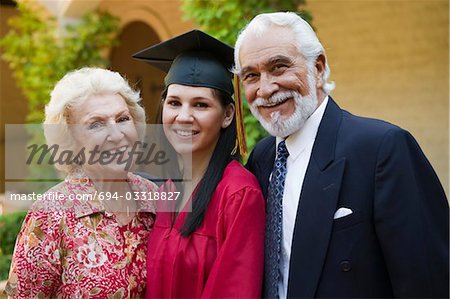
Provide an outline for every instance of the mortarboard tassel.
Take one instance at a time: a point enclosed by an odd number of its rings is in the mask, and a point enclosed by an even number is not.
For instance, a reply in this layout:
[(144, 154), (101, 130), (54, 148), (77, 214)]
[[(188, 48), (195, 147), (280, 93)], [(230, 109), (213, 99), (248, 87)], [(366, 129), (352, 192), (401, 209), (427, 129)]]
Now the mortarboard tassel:
[(236, 119), (236, 123), (237, 135), (236, 146), (239, 150), (244, 161), (247, 157), (247, 147), (245, 137), (245, 131), (243, 117), (243, 105), (241, 96), (240, 85), (239, 79), (237, 75), (234, 75), (234, 93), (235, 99)]

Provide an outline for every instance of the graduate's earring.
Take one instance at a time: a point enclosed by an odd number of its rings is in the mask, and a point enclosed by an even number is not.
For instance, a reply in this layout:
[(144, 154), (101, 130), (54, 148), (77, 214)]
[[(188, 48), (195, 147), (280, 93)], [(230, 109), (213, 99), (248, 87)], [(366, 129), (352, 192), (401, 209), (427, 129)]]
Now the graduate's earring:
[(228, 127), (231, 123), (232, 122), (232, 118), (230, 119), (231, 118), (227, 118), (223, 121), (222, 128), (224, 129)]

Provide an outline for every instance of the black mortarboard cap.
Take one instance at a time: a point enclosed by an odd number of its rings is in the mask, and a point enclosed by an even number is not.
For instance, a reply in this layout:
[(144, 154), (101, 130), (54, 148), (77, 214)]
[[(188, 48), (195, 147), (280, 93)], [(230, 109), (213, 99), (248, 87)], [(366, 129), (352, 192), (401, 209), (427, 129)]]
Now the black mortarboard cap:
[(221, 90), (232, 96), (233, 92), (232, 75), (230, 71), (234, 61), (234, 49), (230, 46), (207, 34), (199, 30), (192, 30), (168, 40), (152, 46), (138, 52), (133, 55), (134, 58), (142, 60), (166, 72), (165, 83), (166, 87), (173, 83), (191, 86), (207, 87)]

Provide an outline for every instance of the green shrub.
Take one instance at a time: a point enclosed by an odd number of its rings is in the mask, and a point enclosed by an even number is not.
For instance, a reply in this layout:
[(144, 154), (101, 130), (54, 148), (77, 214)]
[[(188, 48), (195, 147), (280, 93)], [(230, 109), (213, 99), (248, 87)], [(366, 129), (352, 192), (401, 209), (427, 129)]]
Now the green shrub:
[(12, 257), (12, 255), (8, 255), (0, 254), (0, 281), (2, 280), (6, 280), (8, 277), (10, 265)]
[(29, 1), (18, 1), (17, 6), (19, 14), (9, 19), (8, 24), (10, 28), (6, 35), (0, 38), (0, 45), (3, 51), (2, 59), (8, 63), (18, 85), (27, 99), (28, 107), (27, 123), (41, 123), (44, 118), (44, 105), (48, 102), (51, 91), (56, 83), (69, 71), (85, 66), (96, 66), (105, 67), (109, 65), (109, 61), (103, 53), (117, 44), (117, 35), (119, 31), (119, 18), (108, 13), (97, 10), (86, 14), (77, 23), (59, 27), (57, 18), (48, 16), (43, 8), (30, 5)]
[(15, 242), (18, 234), (20, 230), (24, 219), (26, 215), (26, 212), (19, 212), (5, 215), (0, 215), (0, 280), (5, 280), (8, 276), (11, 259), (14, 248)]

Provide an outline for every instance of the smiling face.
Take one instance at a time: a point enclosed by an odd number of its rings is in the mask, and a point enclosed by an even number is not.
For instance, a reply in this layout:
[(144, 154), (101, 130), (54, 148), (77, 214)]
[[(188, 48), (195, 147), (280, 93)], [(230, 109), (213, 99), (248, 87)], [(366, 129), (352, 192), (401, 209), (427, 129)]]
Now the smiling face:
[[(90, 163), (93, 161), (86, 161), (82, 167), (91, 178), (121, 178), (126, 177), (128, 170), (125, 163), (119, 163), (120, 161), (128, 161), (129, 153), (138, 138), (137, 130), (128, 107), (122, 96), (118, 94), (103, 94), (99, 95), (93, 95), (89, 97), (82, 103), (73, 107), (70, 111), (69, 116), (73, 137), (75, 141), (76, 153), (83, 149), (87, 158), (91, 158), (98, 163)], [(90, 157), (93, 152), (97, 153)]]
[(195, 87), (176, 84), (171, 84), (168, 88), (166, 97), (164, 101), (162, 119), (165, 133), (167, 138), (178, 154), (183, 155), (192, 155), (193, 160), (199, 157), (210, 157), (215, 147), (221, 133), (221, 129), (230, 126), (234, 113), (234, 106), (230, 105), (226, 108), (224, 108), (212, 89), (204, 87)]
[(246, 98), (250, 106), (252, 112), (270, 134), (281, 137), (286, 137), (299, 129), (314, 111), (323, 99), (321, 75), (323, 71), (323, 58), (319, 57), (316, 61), (308, 62), (300, 52), (296, 46), (293, 32), (288, 28), (273, 26), (264, 31), (264, 38), (249, 36), (242, 45), (239, 58), (242, 69), (240, 73)]

